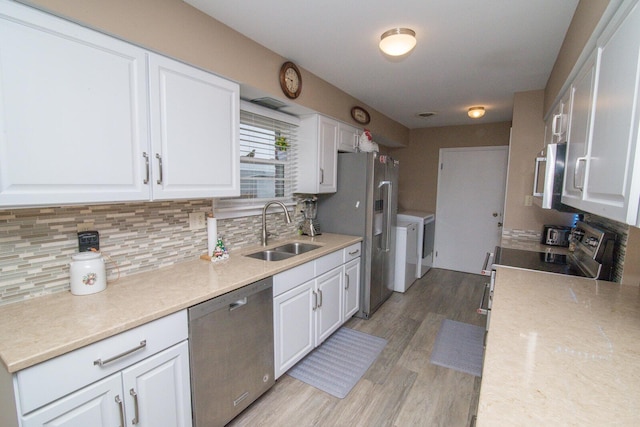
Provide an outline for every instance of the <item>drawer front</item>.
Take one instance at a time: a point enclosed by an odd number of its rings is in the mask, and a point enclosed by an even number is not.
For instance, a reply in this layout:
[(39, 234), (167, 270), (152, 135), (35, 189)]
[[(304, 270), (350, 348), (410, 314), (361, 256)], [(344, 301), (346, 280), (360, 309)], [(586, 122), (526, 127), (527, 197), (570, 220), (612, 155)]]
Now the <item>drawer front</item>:
[(315, 277), (314, 262), (316, 261), (310, 261), (310, 262), (303, 264), (280, 273), (276, 274), (273, 278), (273, 296), (275, 297), (294, 288), (299, 285), (312, 279)]
[(315, 275), (316, 277), (325, 273), (343, 264), (343, 253), (342, 249), (332, 253), (324, 256), (315, 260), (316, 269), (315, 270)]
[[(63, 396), (125, 368), (137, 362), (188, 338), (187, 312), (184, 310), (105, 339), (18, 372), (16, 377), (21, 413), (25, 414)], [(144, 340), (145, 346), (140, 345)]]
[(348, 247), (343, 250), (343, 262), (346, 263), (356, 258), (361, 256), (361, 243), (359, 242)]

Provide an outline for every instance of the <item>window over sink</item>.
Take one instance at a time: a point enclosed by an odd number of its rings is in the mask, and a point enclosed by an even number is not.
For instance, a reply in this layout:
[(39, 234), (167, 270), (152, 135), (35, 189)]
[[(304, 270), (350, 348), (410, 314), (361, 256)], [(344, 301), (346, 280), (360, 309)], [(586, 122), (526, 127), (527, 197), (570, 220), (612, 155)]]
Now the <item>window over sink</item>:
[(261, 208), (267, 200), (279, 200), (286, 204), (293, 202), (293, 194), (296, 188), (296, 171), (298, 160), (298, 141), (297, 132), (299, 121), (297, 117), (269, 109), (241, 100), (240, 123), (240, 179), (241, 193), (240, 197), (219, 199), (216, 203), (216, 212), (222, 211), (232, 216), (231, 212), (239, 212)]

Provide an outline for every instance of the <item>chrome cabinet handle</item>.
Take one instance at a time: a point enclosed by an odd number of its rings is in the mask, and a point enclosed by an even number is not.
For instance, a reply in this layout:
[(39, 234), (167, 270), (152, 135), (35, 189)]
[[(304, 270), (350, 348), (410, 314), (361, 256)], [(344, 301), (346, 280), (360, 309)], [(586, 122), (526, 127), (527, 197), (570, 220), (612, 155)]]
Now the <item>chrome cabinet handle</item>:
[(539, 191), (537, 186), (538, 186), (539, 173), (540, 169), (542, 163), (547, 161), (548, 160), (544, 157), (537, 157), (536, 160), (534, 172), (533, 192), (533, 196), (540, 197), (544, 196), (543, 195), (542, 191), (544, 191), (544, 189), (543, 189)]
[(100, 358), (94, 361), (93, 364), (101, 367), (105, 365), (115, 361), (132, 353), (140, 350), (146, 347), (146, 340), (142, 340), (139, 345), (131, 349), (119, 354), (103, 360)]
[(322, 290), (318, 290), (319, 297), (319, 301), (318, 308), (321, 308), (322, 306), (322, 301), (323, 299), (322, 294)]
[(120, 419), (120, 427), (127, 427), (125, 426), (124, 409), (123, 402), (118, 394), (115, 397), (115, 402), (119, 405)]
[(351, 252), (348, 252), (349, 255), (353, 256), (359, 253), (360, 251), (359, 249)]
[(159, 179), (157, 180), (157, 184), (161, 185), (163, 182), (163, 168), (162, 159), (159, 153), (156, 153), (155, 157), (158, 159), (159, 165)]
[(348, 290), (349, 288), (349, 282), (350, 278), (349, 274), (345, 273), (345, 280), (346, 278), (345, 285), (345, 290)]
[(139, 413), (138, 398), (137, 394), (133, 388), (131, 388), (130, 391), (130, 395), (133, 397), (134, 401), (134, 417), (132, 420), (132, 424), (134, 425), (139, 423)]
[(577, 181), (576, 178), (578, 174), (578, 172), (580, 168), (579, 166), (582, 161), (586, 164), (586, 157), (578, 157), (576, 160), (576, 164), (575, 166), (573, 180), (573, 184), (574, 188), (579, 190), (582, 191), (584, 186), (584, 178), (583, 176), (583, 181), (580, 186), (577, 185)]
[(312, 291), (314, 299), (313, 306), (312, 305), (312, 310), (315, 311), (318, 307), (318, 296), (316, 292), (314, 291)]
[(229, 305), (229, 311), (232, 311), (247, 304), (248, 300), (247, 297), (243, 297), (245, 298), (240, 299)]
[(323, 184), (324, 182), (324, 169), (322, 168), (320, 168), (320, 176), (321, 174), (320, 180), (320, 184)]
[(148, 153), (144, 152), (143, 151), (143, 156), (145, 160), (146, 176), (146, 177), (143, 181), (144, 184), (148, 184), (150, 179), (150, 168), (149, 157)]

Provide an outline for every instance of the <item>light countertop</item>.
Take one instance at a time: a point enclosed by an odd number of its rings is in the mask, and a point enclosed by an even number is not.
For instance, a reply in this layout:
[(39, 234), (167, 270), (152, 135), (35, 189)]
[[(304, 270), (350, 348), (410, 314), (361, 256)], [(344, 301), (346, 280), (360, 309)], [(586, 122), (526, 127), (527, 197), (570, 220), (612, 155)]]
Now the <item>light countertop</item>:
[(326, 233), (312, 238), (306, 236), (270, 243), (269, 248), (293, 241), (312, 242), (322, 247), (282, 261), (269, 262), (241, 256), (264, 248), (257, 246), (230, 253), (230, 259), (216, 263), (198, 259), (140, 274), (125, 277), (114, 283), (109, 283), (105, 291), (87, 296), (75, 296), (68, 292), (62, 292), (0, 307), (0, 359), (9, 373), (17, 371), (199, 303), (361, 241), (360, 237)]
[(520, 426), (560, 425), (592, 426), (614, 425), (635, 426), (640, 424), (640, 288), (616, 283), (502, 267), (498, 266), (486, 350), (478, 411), (477, 426), (515, 425)]

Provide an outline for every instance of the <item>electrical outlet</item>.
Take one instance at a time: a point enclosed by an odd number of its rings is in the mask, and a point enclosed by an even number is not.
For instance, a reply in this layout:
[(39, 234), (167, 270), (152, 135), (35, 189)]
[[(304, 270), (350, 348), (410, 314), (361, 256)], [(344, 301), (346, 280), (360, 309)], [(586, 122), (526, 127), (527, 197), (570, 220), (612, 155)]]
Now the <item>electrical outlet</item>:
[(189, 213), (189, 229), (192, 230), (197, 230), (202, 229), (206, 227), (205, 214), (204, 212), (191, 212), (193, 213)]
[(77, 232), (84, 232), (88, 231), (95, 230), (95, 226), (93, 222), (88, 222), (86, 223), (81, 223), (77, 224)]
[(533, 196), (531, 195), (526, 195), (524, 205), (527, 206), (532, 206), (533, 202)]

